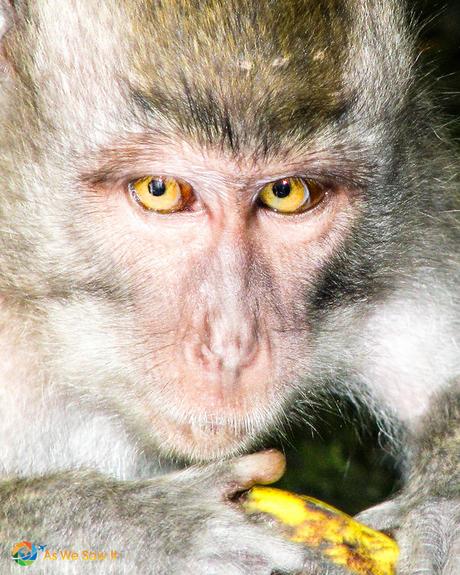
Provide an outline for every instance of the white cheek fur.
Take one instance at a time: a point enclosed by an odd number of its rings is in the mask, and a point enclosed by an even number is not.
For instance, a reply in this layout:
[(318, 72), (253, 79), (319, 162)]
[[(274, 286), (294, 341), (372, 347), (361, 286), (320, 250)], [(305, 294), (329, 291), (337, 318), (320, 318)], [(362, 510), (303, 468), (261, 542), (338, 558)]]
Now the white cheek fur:
[(386, 304), (369, 316), (362, 338), (363, 352), (358, 365), (368, 384), (379, 398), (406, 423), (411, 424), (425, 412), (433, 395), (443, 387), (459, 370), (459, 349), (454, 337), (454, 328), (452, 320), (442, 306), (436, 303), (427, 291), (419, 293), (417, 298), (402, 298)]

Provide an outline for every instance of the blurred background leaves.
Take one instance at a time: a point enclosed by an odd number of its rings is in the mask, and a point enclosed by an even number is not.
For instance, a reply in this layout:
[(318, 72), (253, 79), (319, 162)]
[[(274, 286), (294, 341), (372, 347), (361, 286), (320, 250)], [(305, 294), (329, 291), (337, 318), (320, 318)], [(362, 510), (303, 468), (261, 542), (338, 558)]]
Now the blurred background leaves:
[(282, 488), (316, 497), (331, 504), (348, 513), (354, 514), (381, 501), (397, 491), (400, 482), (398, 467), (395, 460), (390, 454), (386, 436), (380, 432), (376, 424), (356, 412), (354, 406), (341, 402), (338, 412), (326, 410), (319, 412), (314, 423), (315, 431), (299, 427), (278, 445), (286, 454), (288, 463), (286, 474), (277, 486)]

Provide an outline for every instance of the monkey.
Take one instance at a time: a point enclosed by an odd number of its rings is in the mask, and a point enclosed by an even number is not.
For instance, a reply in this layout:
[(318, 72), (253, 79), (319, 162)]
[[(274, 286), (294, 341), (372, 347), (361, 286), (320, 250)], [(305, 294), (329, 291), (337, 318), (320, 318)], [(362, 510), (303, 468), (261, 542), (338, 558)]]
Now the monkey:
[[(357, 516), (370, 526), (392, 532), (401, 547), (397, 575), (455, 575), (460, 569), (460, 398), (458, 348), (458, 158), (417, 51), (417, 26), (404, 4), (394, 0), (132, 0), (0, 0), (1, 59), (0, 78), (0, 573), (18, 573), (11, 548), (24, 540), (41, 549), (30, 572), (49, 575), (56, 573), (243, 575), (346, 573), (298, 544), (286, 541), (276, 528), (243, 515), (237, 496), (253, 484), (277, 481), (285, 468), (282, 453), (272, 450), (269, 438), (296, 420), (310, 421), (318, 404), (336, 394), (368, 408), (401, 457), (406, 482), (397, 496)], [(90, 562), (52, 559), (56, 550), (115, 552), (116, 559)]]

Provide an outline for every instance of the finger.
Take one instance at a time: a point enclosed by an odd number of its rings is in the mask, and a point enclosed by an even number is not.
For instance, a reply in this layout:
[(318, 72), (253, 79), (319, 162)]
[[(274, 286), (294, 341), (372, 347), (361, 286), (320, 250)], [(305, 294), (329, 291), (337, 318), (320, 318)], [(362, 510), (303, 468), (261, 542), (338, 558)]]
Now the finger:
[(233, 462), (231, 468), (232, 477), (237, 489), (248, 489), (256, 484), (270, 484), (280, 479), (284, 473), (286, 465), (285, 456), (277, 450), (269, 450), (245, 456), (238, 459)]
[(356, 520), (376, 530), (391, 532), (398, 528), (401, 522), (402, 508), (399, 499), (394, 499), (383, 503), (363, 511), (356, 516), (355, 517)]

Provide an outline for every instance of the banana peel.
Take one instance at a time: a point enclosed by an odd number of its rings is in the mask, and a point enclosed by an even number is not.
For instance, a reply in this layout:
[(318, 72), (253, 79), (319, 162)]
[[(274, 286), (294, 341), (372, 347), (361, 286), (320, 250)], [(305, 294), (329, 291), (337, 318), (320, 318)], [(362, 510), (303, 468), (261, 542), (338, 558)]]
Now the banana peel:
[(327, 559), (337, 565), (343, 566), (351, 572), (360, 575), (394, 575), (399, 552), (397, 543), (385, 534), (374, 530), (358, 522), (348, 515), (327, 504), (316, 499), (269, 487), (256, 486), (247, 492), (242, 503), (245, 513), (261, 515), (279, 525), (289, 540), (300, 543), (317, 550)]

